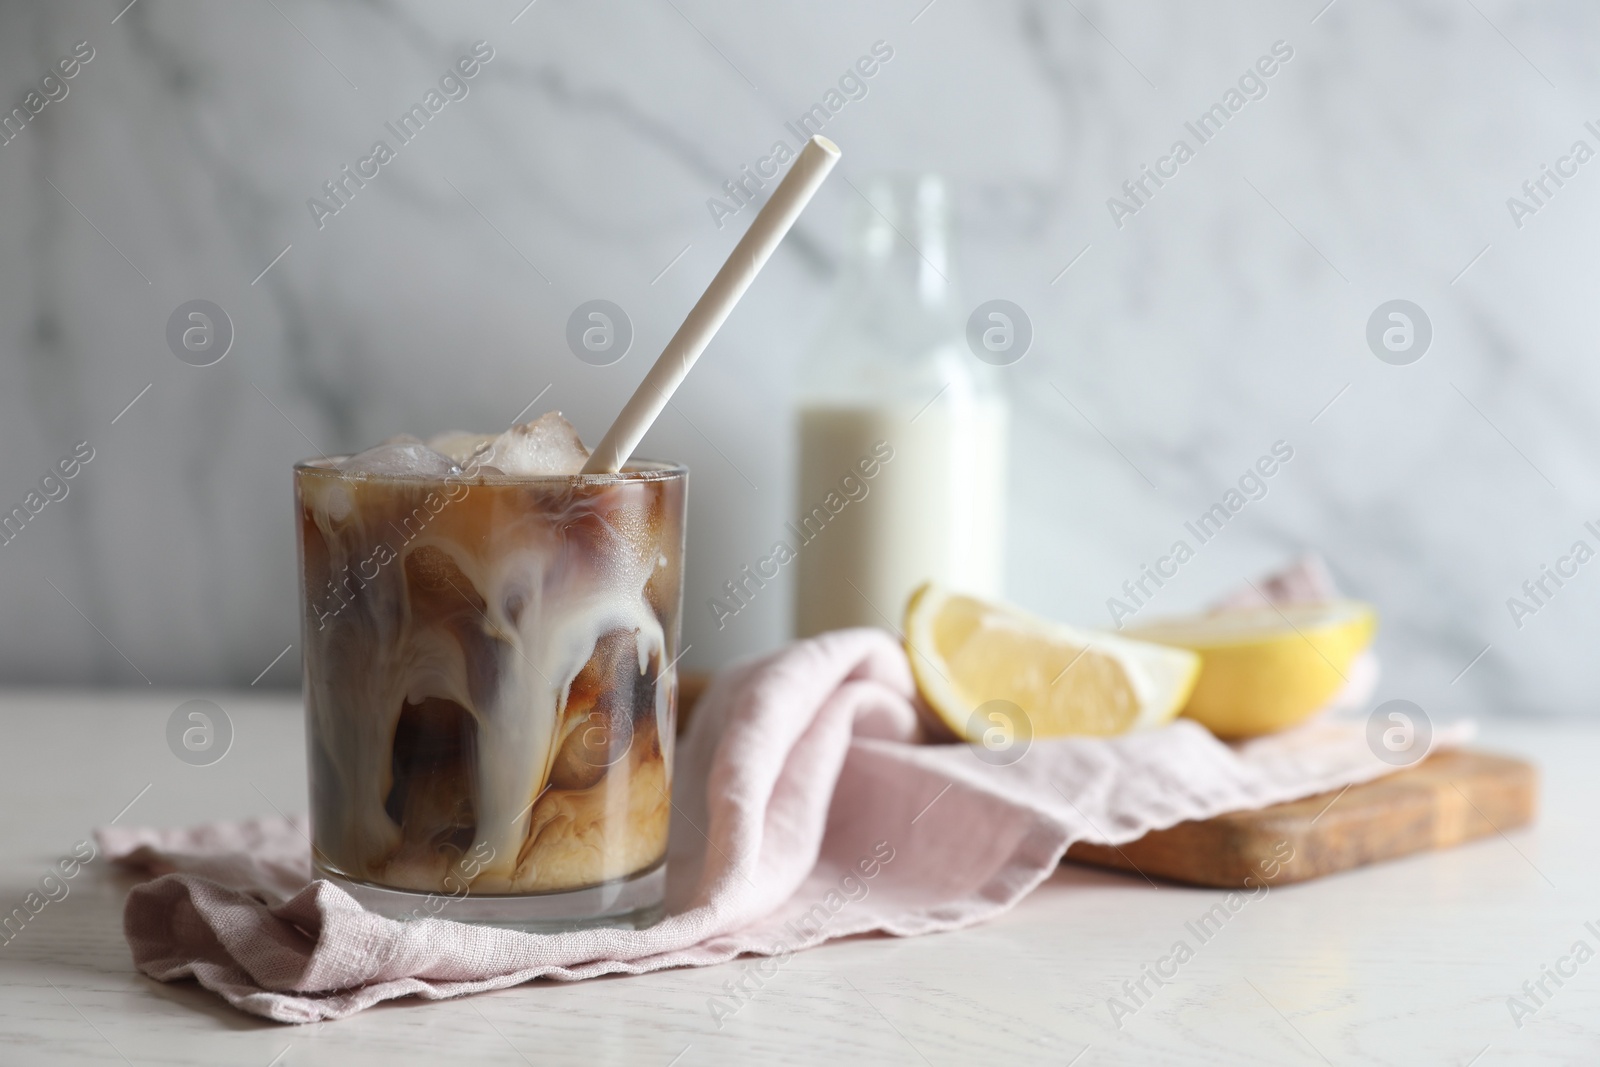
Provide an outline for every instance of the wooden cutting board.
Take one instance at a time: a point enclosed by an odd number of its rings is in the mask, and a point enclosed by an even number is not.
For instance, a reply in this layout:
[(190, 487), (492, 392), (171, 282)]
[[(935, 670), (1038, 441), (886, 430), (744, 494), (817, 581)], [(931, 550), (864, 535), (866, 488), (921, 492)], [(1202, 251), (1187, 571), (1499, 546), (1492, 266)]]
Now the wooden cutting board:
[(1268, 881), (1274, 885), (1297, 882), (1422, 851), (1447, 847), (1528, 824), (1536, 816), (1538, 776), (1535, 766), (1515, 758), (1469, 750), (1441, 752), (1412, 767), (1345, 789), (1260, 809), (1182, 823), (1117, 848), (1080, 843), (1069, 848), (1068, 860), (1196, 885), (1233, 888)]
[[(1530, 823), (1536, 815), (1538, 788), (1537, 768), (1516, 758), (1469, 750), (1447, 751), (1377, 780), (1259, 810), (1233, 813), (1153, 832), (1119, 848), (1077, 843), (1066, 853), (1069, 861), (1127, 871), (1187, 884), (1230, 888), (1256, 885), (1259, 879), (1275, 885), (1297, 882), (1423, 851), (1444, 848)], [(685, 671), (680, 675), (679, 732), (709, 679), (703, 673)]]

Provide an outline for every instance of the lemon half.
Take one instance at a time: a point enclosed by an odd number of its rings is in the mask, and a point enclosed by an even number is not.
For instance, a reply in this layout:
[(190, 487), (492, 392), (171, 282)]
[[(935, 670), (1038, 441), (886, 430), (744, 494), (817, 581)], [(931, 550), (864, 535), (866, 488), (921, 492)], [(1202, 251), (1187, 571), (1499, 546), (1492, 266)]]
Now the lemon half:
[(1234, 738), (1259, 735), (1295, 725), (1326, 705), (1344, 684), (1354, 659), (1370, 645), (1376, 628), (1376, 614), (1369, 604), (1343, 599), (1323, 604), (1240, 609), (1161, 621), (1124, 631), (1132, 637), (1191, 650), (1202, 656), (1201, 676), (1182, 714), (1200, 721), (1219, 737)]
[(906, 608), (905, 632), (913, 674), (928, 705), (956, 736), (974, 743), (973, 711), (992, 700), (1007, 700), (1024, 710), (1034, 737), (1070, 735), (1110, 735), (1163, 724), (1174, 718), (1191, 693), (1201, 663), (1197, 655), (1182, 650), (1058, 624), (1009, 607), (954, 593), (928, 582), (913, 593)]

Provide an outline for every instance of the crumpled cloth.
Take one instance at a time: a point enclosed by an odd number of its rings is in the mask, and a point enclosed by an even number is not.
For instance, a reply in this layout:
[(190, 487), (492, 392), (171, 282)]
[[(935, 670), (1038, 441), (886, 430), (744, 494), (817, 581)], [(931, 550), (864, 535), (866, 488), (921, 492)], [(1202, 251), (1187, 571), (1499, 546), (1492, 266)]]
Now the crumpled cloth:
[[(129, 891), (124, 928), (138, 970), (162, 982), (193, 978), (243, 1011), (293, 1024), (340, 1017), (397, 997), (448, 998), (546, 978), (569, 980), (723, 962), (745, 953), (781, 957), (833, 938), (872, 932), (910, 937), (977, 924), (1009, 909), (1049, 876), (1073, 841), (1125, 844), (1154, 829), (1325, 792), (1391, 772), (1367, 747), (1363, 722), (1322, 715), (1299, 728), (1238, 745), (1223, 744), (1192, 720), (1117, 738), (1036, 739), (1014, 765), (991, 766), (968, 745), (924, 743), (906, 651), (885, 631), (855, 628), (805, 640), (720, 673), (701, 700), (676, 755), (666, 918), (646, 930), (592, 929), (546, 936), (430, 918), (400, 923), (367, 912), (329, 881), (311, 881), (307, 821), (272, 819), (180, 829), (103, 828), (96, 833), (108, 857), (157, 876)], [(1438, 730), (1434, 745), (1459, 741), (1460, 731)], [(1371, 693), (1361, 694), (1345, 692), (1340, 703), (1363, 702)]]

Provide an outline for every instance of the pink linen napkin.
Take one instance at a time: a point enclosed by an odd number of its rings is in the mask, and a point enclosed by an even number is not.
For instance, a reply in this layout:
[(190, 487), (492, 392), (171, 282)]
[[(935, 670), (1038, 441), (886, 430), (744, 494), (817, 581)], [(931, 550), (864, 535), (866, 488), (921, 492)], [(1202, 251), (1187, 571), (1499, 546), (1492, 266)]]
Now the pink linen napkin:
[[(124, 927), (138, 970), (164, 982), (192, 977), (242, 1010), (288, 1023), (345, 1017), (386, 999), (409, 996), (439, 999), (510, 986), (541, 977), (566, 980), (719, 963), (745, 953), (782, 957), (833, 938), (869, 932), (907, 936), (953, 929), (983, 921), (1010, 908), (1049, 875), (1075, 840), (1121, 845), (1157, 828), (1323, 792), (1393, 771), (1367, 749), (1362, 723), (1321, 717), (1300, 728), (1234, 747), (1189, 720), (1122, 738), (1037, 740), (1014, 766), (990, 766), (965, 745), (922, 744), (910, 666), (900, 644), (883, 630), (857, 629), (822, 635), (721, 673), (702, 699), (678, 748), (666, 918), (646, 930), (601, 929), (541, 936), (438, 919), (398, 922), (371, 915), (330, 882), (311, 882), (306, 821), (265, 820), (173, 830), (105, 828), (97, 836), (109, 857), (160, 876), (129, 891)], [(1435, 745), (1455, 738), (1442, 729)]]

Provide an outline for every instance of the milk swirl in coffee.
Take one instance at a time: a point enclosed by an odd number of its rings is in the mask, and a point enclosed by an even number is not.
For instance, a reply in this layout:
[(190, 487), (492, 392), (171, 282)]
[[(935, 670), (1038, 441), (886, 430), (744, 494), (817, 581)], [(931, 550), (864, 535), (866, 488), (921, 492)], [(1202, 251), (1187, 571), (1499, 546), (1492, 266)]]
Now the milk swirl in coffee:
[(368, 885), (425, 892), (455, 892), (463, 856), (473, 856), (471, 894), (536, 894), (597, 885), (650, 870), (664, 860), (669, 822), (685, 485), (682, 469), (639, 461), (617, 475), (578, 475), (587, 455), (571, 426), (554, 413), (499, 435), (448, 433), (430, 441), (401, 437), (350, 458), (301, 464), (296, 479), (304, 592), (303, 617), (315, 862), (321, 872)]

